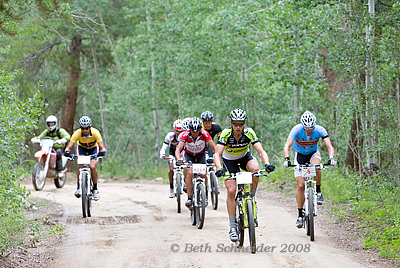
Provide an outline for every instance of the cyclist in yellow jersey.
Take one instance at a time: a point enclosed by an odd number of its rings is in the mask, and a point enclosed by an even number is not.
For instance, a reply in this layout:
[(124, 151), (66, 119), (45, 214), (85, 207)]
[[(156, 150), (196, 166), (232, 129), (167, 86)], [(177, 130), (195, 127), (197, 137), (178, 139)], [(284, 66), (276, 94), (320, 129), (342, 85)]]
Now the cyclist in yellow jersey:
[[(93, 200), (98, 201), (100, 197), (100, 194), (97, 188), (97, 184), (98, 174), (96, 169), (97, 161), (97, 156), (103, 156), (107, 153), (100, 133), (97, 129), (93, 128), (91, 119), (87, 116), (84, 116), (79, 119), (80, 128), (74, 132), (68, 145), (63, 156), (70, 157), (70, 151), (75, 143), (77, 142), (77, 150), (79, 155), (91, 155), (92, 157), (91, 161), (89, 166), (91, 171), (91, 176), (93, 183)], [(75, 195), (78, 199), (81, 195), (81, 191), (79, 185), (79, 175), (80, 173), (78, 168), (77, 177), (77, 190), (75, 191)]]
[[(254, 159), (249, 149), (250, 144), (252, 144), (258, 153), (265, 166), (266, 172), (272, 172), (275, 168), (275, 166), (269, 164), (269, 158), (267, 154), (264, 150), (254, 131), (245, 125), (245, 120), (247, 119), (247, 115), (245, 111), (240, 109), (235, 109), (230, 114), (230, 122), (231, 126), (223, 130), (215, 149), (214, 158), (214, 162), (217, 169), (216, 174), (217, 177), (224, 176), (226, 171), (230, 173), (235, 173), (240, 172), (240, 168), (246, 171), (253, 172), (259, 171), (259, 166), (258, 161)], [(231, 178), (225, 179), (225, 183), (227, 190), (227, 207), (229, 218), (230, 227), (229, 236), (231, 241), (234, 242), (238, 240), (238, 237), (236, 227), (236, 218), (235, 199), (237, 186), (235, 181)], [(254, 197), (255, 195), (259, 179), (258, 177), (253, 176), (253, 181), (250, 194)], [(224, 167), (222, 169), (221, 159), (221, 155), (222, 157)]]

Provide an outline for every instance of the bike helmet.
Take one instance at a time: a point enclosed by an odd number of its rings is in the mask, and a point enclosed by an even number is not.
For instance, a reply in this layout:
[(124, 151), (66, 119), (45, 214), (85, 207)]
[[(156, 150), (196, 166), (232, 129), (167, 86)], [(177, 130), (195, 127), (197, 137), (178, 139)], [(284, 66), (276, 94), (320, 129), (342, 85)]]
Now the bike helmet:
[(178, 119), (173, 123), (173, 127), (176, 132), (181, 132), (183, 131), (182, 124), (182, 120), (180, 119)]
[[(57, 119), (55, 116), (51, 115), (47, 117), (46, 121), (47, 127), (49, 130), (50, 131), (54, 131), (56, 129), (58, 120)], [(52, 122), (55, 124), (53, 126), (49, 126), (49, 123)]]
[(245, 121), (247, 119), (247, 115), (245, 111), (241, 109), (237, 108), (239, 109), (236, 109), (232, 111), (231, 112), (229, 118), (230, 116), (230, 120), (235, 121)]
[(314, 115), (309, 111), (305, 111), (302, 116), (300, 121), (304, 128), (312, 128), (314, 127), (316, 123), (316, 119)]
[(79, 123), (80, 127), (84, 127), (83, 128), (92, 126), (92, 122), (90, 118), (87, 116), (82, 116), (79, 121)]
[(206, 111), (202, 113), (201, 116), (201, 120), (207, 122), (212, 121), (213, 119), (213, 115), (210, 111)]
[(189, 129), (193, 131), (200, 131), (202, 128), (202, 122), (199, 118), (195, 117), (193, 117), (190, 122), (189, 125)]
[(183, 119), (182, 123), (182, 127), (183, 131), (185, 131), (189, 130), (189, 123), (191, 119), (192, 118), (186, 117), (188, 118)]

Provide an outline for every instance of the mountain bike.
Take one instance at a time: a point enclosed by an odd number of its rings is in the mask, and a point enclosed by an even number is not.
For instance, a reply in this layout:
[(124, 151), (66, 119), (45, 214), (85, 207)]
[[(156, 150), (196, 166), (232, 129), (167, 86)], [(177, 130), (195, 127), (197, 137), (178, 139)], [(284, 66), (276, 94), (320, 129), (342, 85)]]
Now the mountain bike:
[(68, 159), (73, 161), (77, 158), (78, 165), (83, 165), (83, 167), (79, 169), (80, 173), (79, 178), (79, 186), (81, 190), (82, 210), (83, 218), (91, 217), (91, 210), (92, 208), (91, 201), (93, 198), (93, 184), (91, 178), (91, 174), (89, 166), (92, 157), (95, 157), (95, 159), (100, 159), (103, 157), (95, 155), (87, 155), (89, 156), (81, 155), (73, 155)]
[(290, 165), (290, 167), (294, 167), (301, 171), (302, 175), (305, 180), (305, 189), (304, 193), (305, 201), (303, 207), (304, 212), (303, 215), (303, 226), (306, 230), (306, 235), (309, 236), (311, 241), (314, 241), (314, 217), (318, 216), (317, 202), (316, 181), (313, 179), (316, 175), (316, 168), (321, 170), (325, 169), (324, 167), (330, 165), (327, 163), (323, 164), (312, 165), (308, 164), (302, 165)]
[(215, 174), (215, 167), (214, 163), (207, 163), (206, 165), (207, 183), (208, 189), (210, 192), (212, 204), (214, 210), (217, 210), (218, 206), (218, 197), (219, 193), (218, 184), (218, 180)]
[(194, 176), (193, 181), (193, 193), (192, 191), (193, 202), (192, 206), (190, 210), (191, 216), (191, 221), (192, 225), (196, 225), (198, 229), (202, 229), (204, 225), (205, 216), (206, 200), (206, 192), (205, 179), (199, 176), (205, 174), (207, 169), (206, 164), (197, 164), (185, 163), (188, 168), (192, 167)]
[(177, 212), (181, 214), (181, 194), (183, 193), (184, 185), (185, 185), (184, 180), (184, 176), (183, 171), (186, 166), (184, 165), (179, 165), (181, 166), (176, 165), (176, 163), (175, 158), (166, 157), (163, 159), (166, 159), (173, 162), (174, 166), (174, 172), (173, 176), (174, 186), (174, 194), (177, 199)]
[(239, 248), (243, 246), (244, 242), (244, 231), (247, 227), (249, 230), (249, 240), (252, 254), (256, 254), (256, 242), (255, 229), (258, 225), (257, 211), (256, 204), (253, 198), (250, 194), (250, 186), (253, 180), (252, 176), (268, 176), (263, 172), (267, 171), (259, 171), (255, 172), (244, 172), (232, 173), (224, 177), (235, 179), (238, 188), (235, 200), (237, 207), (237, 220), (236, 218), (237, 228), (238, 240), (235, 245)]

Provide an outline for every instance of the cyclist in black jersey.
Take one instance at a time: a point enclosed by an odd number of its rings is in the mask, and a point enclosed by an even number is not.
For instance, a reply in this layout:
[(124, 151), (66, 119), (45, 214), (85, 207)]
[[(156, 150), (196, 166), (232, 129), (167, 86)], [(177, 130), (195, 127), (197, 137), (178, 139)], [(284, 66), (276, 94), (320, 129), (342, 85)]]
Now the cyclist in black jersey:
[[(245, 125), (245, 121), (247, 118), (246, 112), (240, 109), (235, 109), (230, 114), (230, 122), (231, 126), (223, 130), (215, 149), (214, 158), (214, 162), (217, 169), (215, 174), (219, 177), (224, 175), (226, 170), (230, 173), (235, 173), (240, 172), (240, 168), (246, 171), (253, 172), (259, 171), (259, 166), (258, 161), (254, 159), (249, 149), (250, 144), (252, 144), (258, 153), (265, 166), (266, 172), (272, 172), (275, 168), (275, 166), (269, 164), (269, 158), (253, 130)], [(227, 208), (229, 217), (230, 227), (229, 235), (232, 242), (236, 242), (238, 238), (235, 219), (236, 219), (235, 199), (237, 186), (235, 181), (229, 178), (224, 181), (227, 189)], [(259, 179), (258, 177), (253, 176), (253, 182), (251, 185), (251, 194), (254, 198), (255, 195)], [(221, 163), (221, 155), (223, 162), (223, 169)]]
[[(213, 115), (210, 111), (206, 111), (201, 114), (201, 119), (203, 122), (203, 129), (207, 130), (213, 139), (217, 134), (218, 136), (217, 140), (218, 139), (222, 131), (221, 127), (213, 121), (214, 116)], [(208, 158), (209, 156), (208, 162), (211, 163), (213, 162), (213, 156), (214, 152), (211, 147), (207, 145), (207, 150)]]

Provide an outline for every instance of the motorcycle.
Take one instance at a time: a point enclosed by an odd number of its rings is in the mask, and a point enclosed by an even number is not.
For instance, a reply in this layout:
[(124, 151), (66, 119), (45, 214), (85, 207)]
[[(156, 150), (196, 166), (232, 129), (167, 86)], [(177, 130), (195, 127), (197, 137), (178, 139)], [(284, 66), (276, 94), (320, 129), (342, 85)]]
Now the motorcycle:
[(37, 139), (33, 138), (31, 143), (40, 143), (41, 150), (37, 151), (34, 156), (36, 157), (38, 162), (34, 166), (32, 176), (32, 182), (35, 190), (39, 191), (43, 189), (45, 184), (46, 178), (50, 178), (54, 179), (54, 183), (57, 188), (62, 188), (66, 181), (66, 174), (67, 170), (66, 165), (68, 158), (62, 155), (62, 164), (63, 168), (61, 172), (56, 169), (56, 161), (57, 156), (56, 152), (53, 148), (55, 141), (49, 137), (45, 137), (44, 139)]

